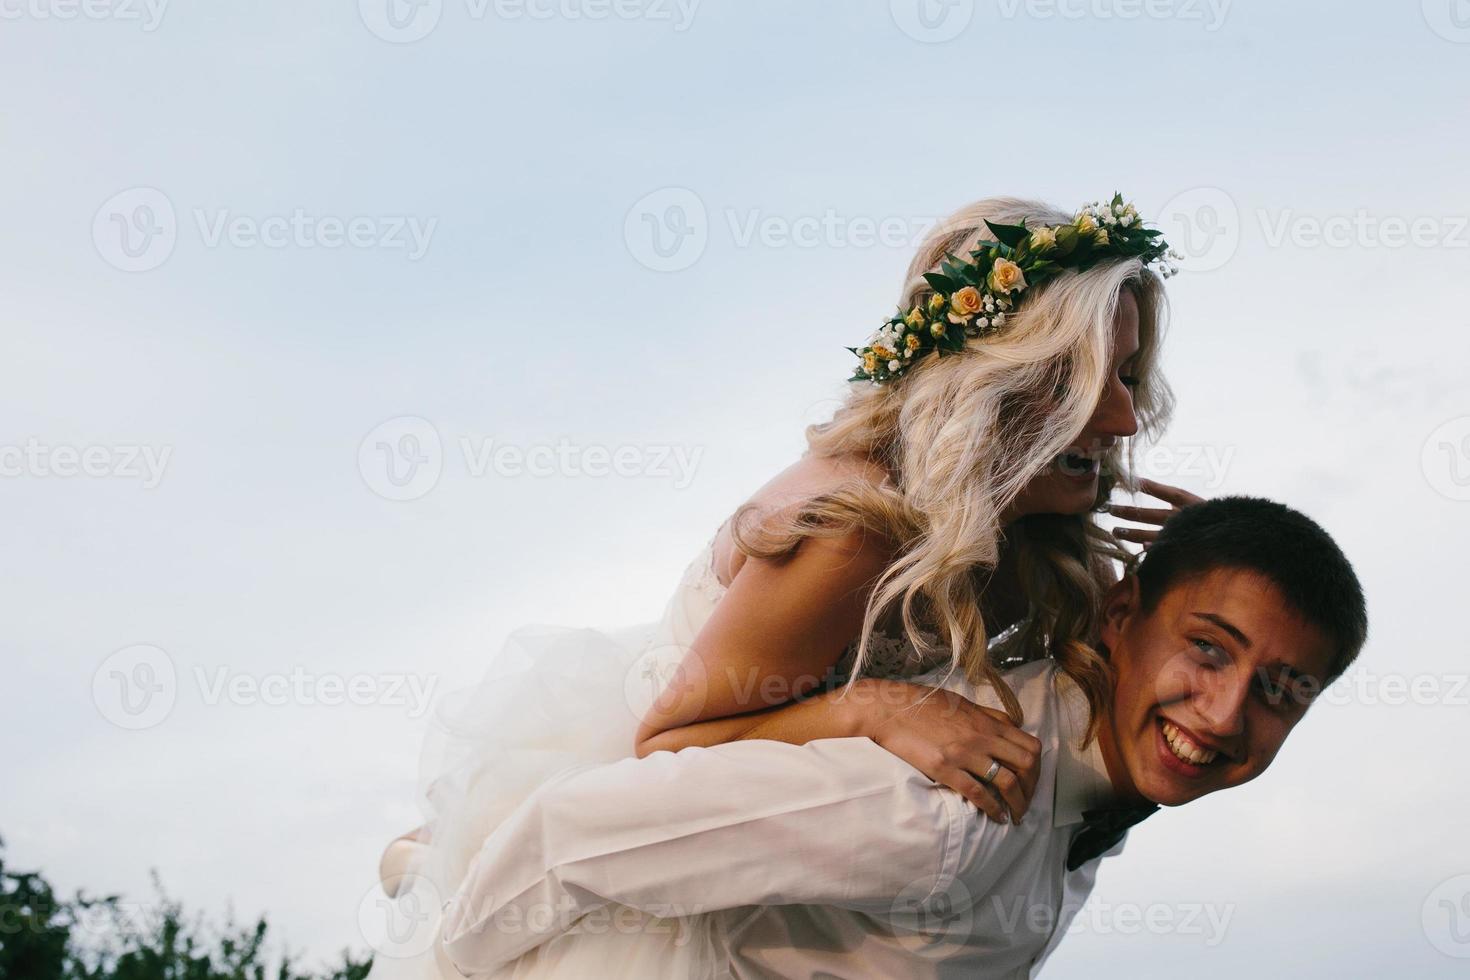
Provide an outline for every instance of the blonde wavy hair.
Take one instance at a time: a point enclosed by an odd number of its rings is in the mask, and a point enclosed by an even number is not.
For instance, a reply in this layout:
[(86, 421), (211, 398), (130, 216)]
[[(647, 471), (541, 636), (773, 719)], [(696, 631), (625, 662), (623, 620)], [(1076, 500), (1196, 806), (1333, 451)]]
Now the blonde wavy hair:
[[(1084, 515), (1034, 514), (1002, 528), (1002, 515), (1017, 496), (1079, 438), (1110, 381), (1114, 320), (1123, 288), (1133, 291), (1141, 315), (1134, 404), (1141, 437), (1156, 438), (1167, 425), (1175, 402), (1158, 366), (1168, 307), (1160, 279), (1136, 259), (1117, 259), (1082, 272), (1068, 271), (1030, 291), (997, 336), (970, 340), (963, 352), (925, 356), (893, 383), (854, 382), (831, 420), (807, 427), (808, 453), (827, 458), (858, 453), (882, 464), (889, 474), (879, 485), (857, 478), (765, 519), (751, 520), (759, 506), (747, 503), (733, 515), (732, 532), (737, 548), (753, 557), (782, 559), (808, 537), (836, 537), (859, 529), (880, 533), (900, 546), (898, 557), (879, 577), (868, 601), (851, 679), (863, 673), (877, 624), (898, 609), (905, 634), (921, 654), (934, 657), (937, 649), (925, 632), (944, 638), (957, 668), (973, 683), (992, 685), (1013, 721), (1023, 723), (1020, 705), (987, 651), (989, 636), (981, 599), (992, 585), (1027, 609), (1017, 634), (1002, 647), (1013, 658), (1051, 657), (1080, 687), (1092, 708), (1088, 740), (1108, 706), (1112, 670), (1096, 648), (1102, 591), (1115, 579), (1111, 562), (1131, 559), (1094, 520), (1116, 484), (1136, 491), (1131, 445), (1116, 444), (1105, 454), (1093, 512)], [(1036, 201), (997, 197), (974, 202), (949, 216), (928, 235), (909, 267), (899, 306), (907, 311), (933, 293), (922, 274), (937, 270), (947, 252), (966, 259), (978, 240), (993, 238), (983, 223), (1066, 224), (1073, 216)]]

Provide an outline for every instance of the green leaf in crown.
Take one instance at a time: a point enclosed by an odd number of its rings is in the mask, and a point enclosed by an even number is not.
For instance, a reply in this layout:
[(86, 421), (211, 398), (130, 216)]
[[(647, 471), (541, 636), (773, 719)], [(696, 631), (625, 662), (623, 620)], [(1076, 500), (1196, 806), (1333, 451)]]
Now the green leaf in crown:
[(874, 334), (865, 348), (846, 348), (861, 360), (850, 381), (889, 382), (901, 376), (912, 364), (930, 352), (951, 353), (963, 350), (968, 338), (991, 336), (1001, 328), (1028, 290), (1035, 289), (1065, 269), (1084, 271), (1104, 260), (1135, 257), (1167, 279), (1179, 271), (1173, 263), (1182, 257), (1167, 246), (1160, 231), (1144, 227), (1134, 206), (1117, 194), (1107, 203), (1095, 202), (1078, 210), (1071, 223), (1033, 227), (985, 222), (994, 240), (980, 242), (967, 261), (947, 253), (938, 273), (925, 273), (924, 278), (934, 293), (922, 304), (905, 311), (901, 309)]

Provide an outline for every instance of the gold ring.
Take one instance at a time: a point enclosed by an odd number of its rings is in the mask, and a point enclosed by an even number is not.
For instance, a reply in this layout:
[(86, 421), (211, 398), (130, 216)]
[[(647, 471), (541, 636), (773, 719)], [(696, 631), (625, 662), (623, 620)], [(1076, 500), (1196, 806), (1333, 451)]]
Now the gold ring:
[(1002, 767), (998, 761), (993, 759), (991, 765), (985, 774), (981, 777), (981, 781), (988, 784), (991, 783)]

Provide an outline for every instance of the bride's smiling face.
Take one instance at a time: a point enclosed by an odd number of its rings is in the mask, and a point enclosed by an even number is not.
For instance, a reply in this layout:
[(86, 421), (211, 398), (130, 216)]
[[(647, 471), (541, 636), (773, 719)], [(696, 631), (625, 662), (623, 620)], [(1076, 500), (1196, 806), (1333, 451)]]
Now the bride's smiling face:
[(1004, 515), (1004, 523), (1035, 513), (1081, 514), (1089, 511), (1096, 501), (1101, 456), (1120, 439), (1134, 435), (1139, 429), (1133, 399), (1138, 380), (1132, 373), (1140, 348), (1140, 317), (1138, 304), (1132, 289), (1126, 288), (1121, 292), (1113, 325), (1113, 363), (1104, 391), (1089, 420), (1070, 451), (1054, 458), (1043, 473), (1034, 478), (1014, 500)]

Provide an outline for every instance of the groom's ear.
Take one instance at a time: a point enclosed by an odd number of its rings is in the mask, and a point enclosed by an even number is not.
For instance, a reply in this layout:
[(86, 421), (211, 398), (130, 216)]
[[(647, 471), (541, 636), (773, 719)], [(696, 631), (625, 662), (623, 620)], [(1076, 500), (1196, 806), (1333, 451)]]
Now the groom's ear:
[(1105, 592), (1102, 606), (1103, 620), (1101, 627), (1101, 638), (1104, 645), (1111, 651), (1118, 650), (1118, 642), (1127, 625), (1139, 611), (1140, 595), (1138, 580), (1135, 575), (1126, 575)]

